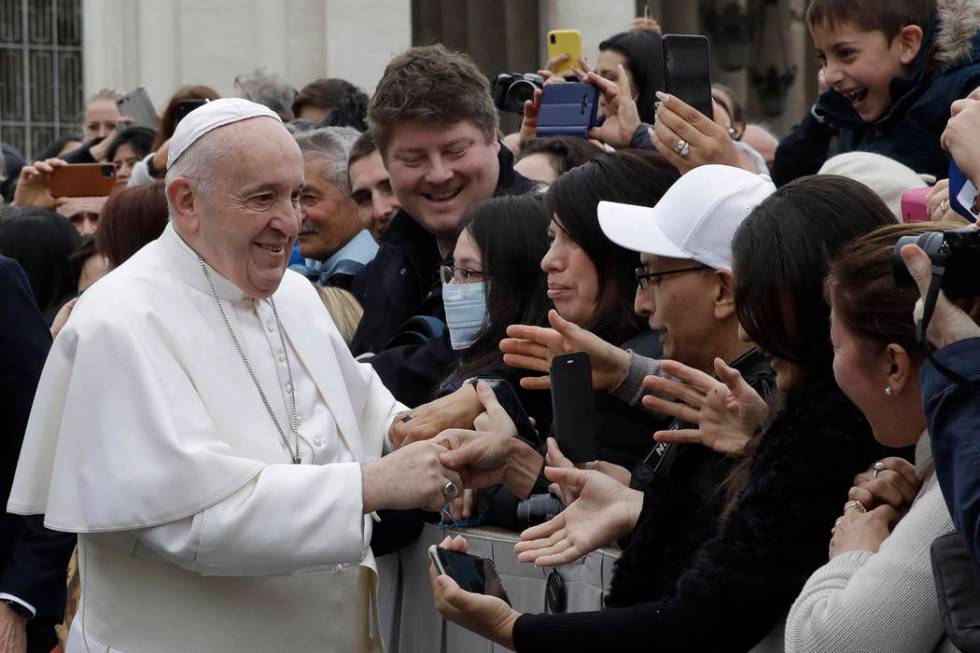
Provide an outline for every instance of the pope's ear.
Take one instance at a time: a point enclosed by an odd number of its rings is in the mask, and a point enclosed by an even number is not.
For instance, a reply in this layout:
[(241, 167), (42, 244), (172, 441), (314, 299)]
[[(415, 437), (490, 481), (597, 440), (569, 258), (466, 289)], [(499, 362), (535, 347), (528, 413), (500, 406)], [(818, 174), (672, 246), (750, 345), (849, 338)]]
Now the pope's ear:
[(194, 193), (186, 178), (177, 176), (166, 188), (166, 194), (169, 202), (172, 219), (180, 232), (190, 235), (196, 234), (199, 228), (200, 219), (197, 214)]

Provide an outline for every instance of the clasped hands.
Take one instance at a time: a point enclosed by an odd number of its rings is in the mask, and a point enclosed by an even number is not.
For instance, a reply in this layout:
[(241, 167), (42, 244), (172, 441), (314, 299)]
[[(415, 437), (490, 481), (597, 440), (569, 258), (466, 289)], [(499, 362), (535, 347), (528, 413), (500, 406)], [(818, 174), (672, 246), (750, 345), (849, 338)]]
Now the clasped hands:
[(843, 553), (854, 550), (877, 552), (881, 544), (888, 536), (895, 525), (908, 510), (918, 494), (922, 484), (913, 465), (904, 459), (897, 457), (888, 457), (876, 462), (867, 470), (856, 475), (843, 510), (831, 531), (832, 537), (829, 546), (829, 557), (833, 558)]

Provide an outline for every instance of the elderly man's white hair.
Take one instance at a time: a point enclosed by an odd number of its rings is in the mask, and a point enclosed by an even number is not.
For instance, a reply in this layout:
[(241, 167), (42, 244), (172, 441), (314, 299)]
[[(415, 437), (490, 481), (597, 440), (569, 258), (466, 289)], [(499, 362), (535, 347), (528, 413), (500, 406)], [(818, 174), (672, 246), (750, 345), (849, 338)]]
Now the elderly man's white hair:
[(329, 162), (328, 180), (340, 188), (346, 196), (352, 195), (348, 173), (348, 158), (353, 144), (360, 135), (359, 131), (350, 127), (329, 126), (300, 132), (294, 135), (296, 141), (304, 157), (318, 156), (326, 158)]

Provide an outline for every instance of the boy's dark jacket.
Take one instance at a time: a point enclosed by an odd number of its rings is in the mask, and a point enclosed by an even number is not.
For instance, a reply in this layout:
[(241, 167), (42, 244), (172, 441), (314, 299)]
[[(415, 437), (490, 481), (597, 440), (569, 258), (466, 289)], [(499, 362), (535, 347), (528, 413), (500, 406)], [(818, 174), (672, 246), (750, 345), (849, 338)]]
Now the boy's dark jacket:
[(941, 148), (939, 139), (949, 119), (951, 102), (966, 96), (980, 85), (980, 6), (976, 0), (939, 0), (936, 14), (924, 33), (923, 45), (913, 63), (910, 75), (894, 78), (891, 83), (892, 104), (886, 113), (872, 123), (864, 122), (845, 97), (831, 89), (822, 93), (814, 110), (829, 123), (839, 127), (839, 152), (860, 151), (874, 152), (895, 159), (916, 171), (945, 179), (948, 175), (948, 156)]

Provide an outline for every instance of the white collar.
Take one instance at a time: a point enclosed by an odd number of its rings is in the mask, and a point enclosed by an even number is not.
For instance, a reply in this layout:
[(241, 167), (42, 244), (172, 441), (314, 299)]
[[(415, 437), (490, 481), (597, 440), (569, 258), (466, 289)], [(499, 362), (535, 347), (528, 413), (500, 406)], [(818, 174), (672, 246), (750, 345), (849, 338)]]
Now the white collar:
[[(181, 281), (200, 291), (210, 295), (211, 291), (209, 284), (201, 269), (200, 256), (183, 239), (176, 231), (171, 221), (169, 222), (159, 240), (160, 245), (171, 272)], [(212, 279), (215, 291), (220, 299), (232, 302), (239, 302), (247, 296), (245, 292), (211, 266), (205, 263)]]

